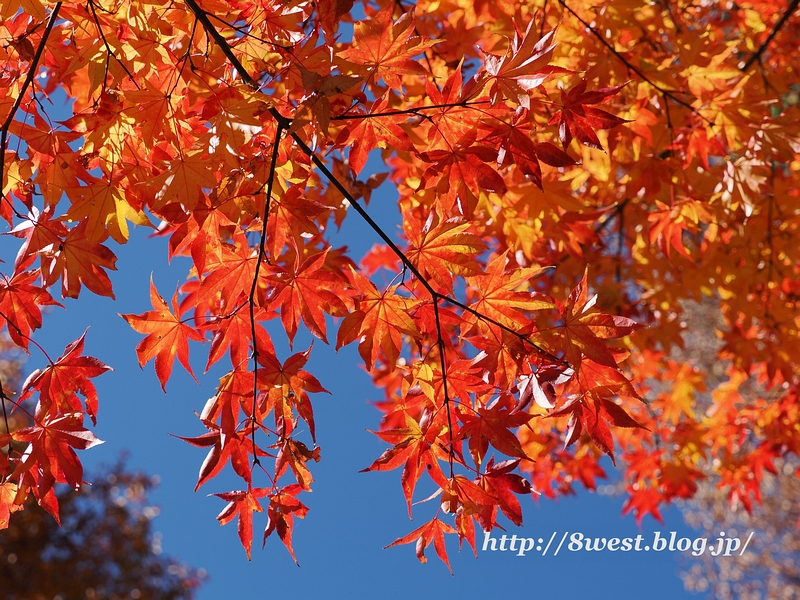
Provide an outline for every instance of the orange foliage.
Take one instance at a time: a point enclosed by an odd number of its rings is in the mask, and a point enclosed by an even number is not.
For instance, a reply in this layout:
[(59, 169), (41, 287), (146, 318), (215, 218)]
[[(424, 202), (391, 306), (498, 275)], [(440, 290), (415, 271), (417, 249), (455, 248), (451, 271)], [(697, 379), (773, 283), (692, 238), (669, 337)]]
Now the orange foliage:
[[(186, 441), (210, 448), (198, 487), (230, 464), (244, 489), (215, 494), (230, 503), (217, 517), (223, 525), (235, 517), (249, 557), (254, 516), (268, 500), (266, 538), (276, 531), (291, 553), (293, 518), (308, 512), (297, 496), (310, 491), (312, 461), (319, 461), (310, 395), (326, 391), (304, 367), (311, 349), (281, 361), (261, 323), (279, 317), (290, 343), (301, 326), (325, 343), (333, 326), (338, 347), (356, 342), (367, 369), (386, 392), (379, 435), (390, 447), (367, 470), (402, 469), (401, 483), (410, 511), (417, 480), (426, 474), (440, 490), (441, 503), (430, 521), (394, 544), (416, 542), (419, 559), (430, 542), (445, 563), (444, 535), (456, 534), (474, 547), (475, 523), (489, 531), (500, 515), (521, 523), (520, 494), (568, 494), (577, 480), (590, 489), (604, 472), (600, 457), (621, 458), (630, 497), (625, 510), (659, 519), (661, 504), (692, 495), (699, 479), (716, 478), (732, 500), (750, 508), (775, 457), (798, 452), (798, 251), (800, 142), (794, 8), (780, 3), (498, 2), (467, 0), (347, 2), (292, 0), (29, 1), (0, 9), (1, 218), (22, 243), (12, 271), (0, 283), (0, 317), (14, 343), (28, 349), (42, 321), (39, 306), (56, 303), (48, 290), (60, 281), (64, 298), (89, 292), (114, 297), (107, 271), (116, 267), (112, 246), (129, 240), (129, 222), (170, 236), (170, 254), (190, 256), (193, 267), (170, 307), (152, 287), (153, 311), (123, 317), (146, 337), (137, 348), (141, 364), (153, 359), (164, 388), (176, 357), (188, 369), (189, 344), (210, 342), (209, 365), (230, 354), (231, 369), (200, 416), (209, 433)], [(57, 518), (54, 482), (79, 486), (82, 472), (75, 452), (99, 441), (83, 425), (84, 413), (95, 419), (97, 398), (89, 379), (109, 368), (81, 353), (82, 338), (24, 384), (24, 396), (38, 399), (31, 427), (0, 434), (0, 524), (31, 494)], [(681, 344), (686, 301), (717, 298), (724, 318), (719, 356), (727, 381), (713, 390), (710, 410), (695, 409), (695, 395), (706, 392), (702, 376), (669, 356)], [(382, 179), (359, 180), (370, 152), (378, 149), (398, 194), (404, 237), (395, 240), (377, 226), (362, 203)], [(345, 218), (365, 218), (381, 242), (360, 264), (330, 245), (328, 229)], [(73, 100), (71, 118), (54, 124), (40, 101), (60, 89)], [(398, 274), (387, 288), (368, 279), (381, 266)], [(741, 397), (737, 388), (748, 380), (763, 393)], [(299, 418), (310, 425), (306, 442), (295, 430)], [(267, 456), (275, 458), (274, 469), (257, 468)], [(3, 409), (20, 404), (3, 395)], [(62, 364), (78, 374), (65, 380)]]

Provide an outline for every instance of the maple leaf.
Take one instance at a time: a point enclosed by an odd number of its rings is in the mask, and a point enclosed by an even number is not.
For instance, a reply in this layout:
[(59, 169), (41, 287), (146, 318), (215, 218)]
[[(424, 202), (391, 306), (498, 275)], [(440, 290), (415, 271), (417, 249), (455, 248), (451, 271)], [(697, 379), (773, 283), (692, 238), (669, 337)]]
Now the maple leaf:
[(367, 276), (371, 276), (381, 268), (383, 268), (391, 272), (399, 271), (401, 263), (397, 255), (389, 246), (382, 244), (374, 244), (370, 250), (363, 257), (359, 265), (360, 269)]
[(541, 162), (554, 167), (565, 167), (575, 165), (576, 161), (562, 150), (548, 142), (534, 142), (531, 138), (531, 126), (524, 121), (529, 117), (521, 106), (515, 113), (512, 121), (495, 127), (489, 139), (498, 141), (499, 146), (497, 160), (498, 165), (501, 169), (514, 163), (527, 178), (543, 190)]
[[(249, 358), (248, 345), (242, 343), (242, 340), (247, 340), (252, 344), (252, 333), (253, 325), (250, 321), (250, 316), (246, 311), (239, 308), (246, 306), (247, 300), (243, 292), (237, 300), (235, 306), (238, 307), (224, 317), (214, 316), (197, 328), (201, 330), (207, 329), (213, 332), (213, 336), (209, 350), (209, 355), (205, 370), (206, 373), (211, 366), (222, 358), (226, 351), (230, 351), (231, 364), (235, 367), (246, 363)], [(260, 325), (255, 324), (256, 339), (259, 349), (272, 349), (272, 343), (266, 330)], [(260, 308), (254, 310), (254, 321), (264, 320), (268, 313), (264, 310)]]
[(212, 494), (228, 502), (226, 506), (217, 517), (220, 525), (225, 525), (238, 516), (238, 524), (237, 529), (240, 540), (250, 561), (252, 545), (252, 512), (263, 512), (263, 509), (257, 499), (268, 495), (269, 490), (261, 488), (254, 488), (248, 487), (248, 489), (216, 494)]
[(513, 387), (518, 374), (522, 371), (524, 358), (530, 353), (530, 347), (519, 337), (499, 328), (494, 325), (479, 323), (476, 334), (468, 338), (473, 346), (480, 351), (472, 361), (474, 366), (485, 371), (494, 385), (503, 390), (509, 390)]
[(533, 490), (529, 481), (512, 471), (520, 465), (520, 459), (507, 460), (495, 464), (493, 457), (486, 465), (485, 474), (478, 479), (487, 492), (499, 500), (498, 505), (505, 516), (517, 526), (522, 526), (522, 511), (519, 501), (515, 495), (530, 494)]
[(459, 435), (462, 439), (466, 439), (475, 464), (480, 466), (488, 450), (489, 444), (504, 454), (514, 457), (529, 458), (525, 453), (518, 439), (511, 430), (523, 425), (531, 419), (532, 415), (525, 413), (511, 414), (509, 398), (505, 401), (499, 399), (491, 405), (485, 408), (479, 408), (475, 411), (458, 411), (457, 415), (462, 424)]
[(313, 410), (307, 392), (316, 393), (329, 393), (312, 374), (302, 368), (308, 360), (311, 350), (311, 345), (307, 351), (294, 354), (281, 364), (272, 351), (266, 350), (262, 345), (258, 355), (259, 366), (258, 383), (267, 387), (266, 396), (262, 402), (262, 411), (265, 416), (273, 409), (275, 413), (276, 426), (283, 435), (287, 435), (286, 426), (292, 419), (292, 406), (296, 407), (300, 415), (308, 425), (312, 440), (316, 442)]
[(485, 145), (475, 144), (477, 132), (470, 129), (458, 141), (446, 149), (435, 149), (419, 154), (422, 159), (433, 164), (423, 173), (420, 188), (428, 187), (432, 182), (436, 182), (435, 191), (442, 198), (439, 205), (443, 213), (448, 213), (456, 205), (461, 215), (471, 218), (477, 205), (476, 192), (487, 191), (502, 194), (508, 191), (505, 182), (496, 170), (486, 163), (496, 161), (497, 152)]
[(35, 391), (39, 391), (39, 403), (37, 407), (37, 416), (44, 415), (55, 416), (59, 410), (63, 413), (80, 413), (83, 409), (77, 395), (78, 391), (85, 397), (86, 411), (95, 425), (98, 408), (98, 394), (90, 379), (113, 369), (95, 358), (82, 355), (86, 331), (79, 338), (66, 346), (63, 355), (44, 370), (37, 369), (30, 374), (22, 386), (23, 391), (18, 402), (23, 401), (32, 395)]
[(255, 274), (257, 258), (257, 253), (250, 248), (244, 235), (239, 232), (234, 236), (234, 245), (227, 244), (221, 245), (221, 259), (203, 280), (198, 291), (197, 304), (223, 305), (229, 307), (236, 306), (235, 302), (239, 297), (243, 290), (250, 290)]
[(402, 86), (401, 75), (411, 74), (426, 75), (426, 70), (412, 58), (422, 53), (428, 48), (436, 44), (437, 40), (422, 40), (418, 37), (411, 37), (414, 31), (414, 18), (412, 12), (405, 12), (397, 21), (392, 22), (393, 5), (387, 5), (372, 18), (355, 24), (352, 47), (338, 54), (338, 56), (356, 65), (353, 69), (369, 78), (383, 79), (389, 87), (399, 90)]
[(197, 484), (194, 489), (195, 493), (205, 482), (219, 474), (229, 461), (235, 473), (250, 484), (252, 480), (248, 452), (252, 449), (252, 445), (247, 436), (247, 431), (243, 434), (229, 432), (209, 421), (202, 420), (209, 432), (200, 436), (192, 437), (173, 436), (197, 447), (209, 447), (210, 449), (200, 468)]
[(336, 350), (360, 338), (359, 352), (368, 369), (372, 368), (380, 349), (392, 364), (396, 362), (402, 342), (402, 334), (414, 336), (418, 335), (418, 330), (408, 313), (417, 303), (413, 300), (394, 294), (398, 286), (390, 287), (383, 293), (379, 293), (373, 283), (352, 269), (353, 287), (362, 294), (355, 298), (356, 310), (348, 315), (341, 323), (337, 336)]
[(203, 188), (213, 188), (217, 182), (209, 167), (209, 161), (206, 152), (197, 151), (191, 153), (183, 154), (170, 161), (168, 167), (163, 173), (152, 180), (151, 184), (152, 188), (158, 188), (156, 194), (157, 202), (153, 205), (153, 209), (162, 209), (168, 204), (174, 202), (189, 210), (195, 208), (203, 194)]
[(427, 559), (424, 555), (424, 551), (433, 541), (435, 550), (440, 559), (444, 562), (448, 569), (452, 575), (452, 571), (446, 551), (444, 534), (449, 533), (453, 534), (457, 533), (453, 527), (443, 522), (435, 518), (405, 536), (399, 538), (384, 548), (389, 548), (398, 545), (407, 544), (416, 541), (416, 553), (417, 557), (421, 563), (426, 563)]
[(595, 394), (591, 393), (583, 397), (577, 395), (569, 399), (560, 407), (550, 412), (547, 417), (570, 416), (566, 438), (565, 447), (577, 441), (584, 428), (595, 444), (612, 459), (615, 465), (614, 446), (608, 423), (621, 427), (647, 429), (632, 418), (623, 408), (612, 400)]
[(345, 75), (328, 75), (324, 76), (305, 69), (302, 65), (298, 65), (302, 75), (302, 79), (305, 89), (309, 92), (298, 107), (287, 133), (291, 135), (312, 121), (316, 123), (318, 131), (327, 137), (331, 114), (331, 101), (328, 99), (345, 93), (361, 81), (361, 77)]
[(24, 239), (15, 260), (15, 271), (23, 270), (37, 253), (52, 253), (61, 246), (69, 231), (60, 221), (52, 220), (53, 214), (53, 206), (47, 206), (41, 212), (36, 206), (32, 206), (28, 217), (13, 228), (11, 232), (14, 236)]
[(41, 253), (41, 269), (44, 286), (48, 287), (61, 278), (62, 282), (62, 297), (78, 298), (82, 283), (95, 294), (114, 298), (111, 282), (105, 269), (116, 270), (116, 256), (104, 245), (92, 242), (86, 237), (87, 221), (83, 219), (77, 226), (71, 229), (64, 240), (56, 247), (48, 247), (47, 251)]
[(16, 502), (18, 487), (15, 483), (5, 482), (0, 485), (0, 530), (8, 528), (11, 513), (22, 510), (22, 506)]
[(515, 34), (507, 53), (501, 57), (489, 53), (485, 53), (485, 69), (493, 81), (491, 95), (493, 103), (497, 103), (503, 95), (509, 99), (518, 101), (522, 106), (530, 107), (528, 92), (539, 86), (550, 76), (557, 72), (565, 72), (547, 67), (557, 44), (551, 43), (557, 31), (552, 30), (538, 40), (533, 18), (528, 24), (524, 35), (520, 35), (519, 31), (515, 29)]
[(601, 129), (611, 129), (628, 121), (591, 106), (605, 101), (616, 95), (627, 83), (611, 87), (586, 92), (587, 82), (584, 78), (579, 84), (567, 92), (562, 92), (562, 108), (555, 113), (549, 121), (549, 125), (558, 124), (560, 138), (564, 147), (568, 146), (574, 137), (580, 142), (593, 148), (602, 149), (602, 146), (594, 130)]
[(40, 479), (36, 490), (40, 498), (49, 494), (54, 483), (65, 483), (77, 490), (82, 482), (83, 469), (73, 448), (84, 450), (104, 443), (83, 426), (83, 413), (67, 413), (54, 418), (48, 415), (41, 421), (31, 426), (20, 429), (11, 434), (12, 440), (30, 443), (30, 451), (23, 456), (15, 470), (15, 475), (29, 473)]
[(584, 357), (607, 367), (616, 368), (618, 362), (612, 351), (603, 340), (620, 338), (629, 335), (642, 328), (642, 325), (626, 317), (607, 315), (594, 312), (590, 312), (597, 300), (597, 295), (588, 298), (587, 268), (582, 279), (571, 292), (566, 303), (561, 309), (563, 325), (556, 330), (563, 337), (565, 356), (576, 371)]
[[(541, 273), (543, 269), (533, 268), (522, 268), (506, 272), (508, 258), (504, 253), (495, 257), (487, 266), (484, 274), (468, 278), (469, 282), (479, 291), (479, 299), (471, 305), (472, 309), (510, 328), (523, 328), (529, 323), (523, 312), (556, 308), (555, 302), (541, 293), (515, 291), (532, 278)], [(463, 332), (476, 321), (476, 317), (468, 316), (464, 318)]]
[(348, 125), (342, 129), (337, 139), (337, 144), (351, 144), (348, 159), (350, 167), (355, 175), (359, 174), (366, 164), (369, 152), (376, 147), (397, 149), (408, 152), (413, 152), (414, 148), (408, 134), (400, 125), (408, 119), (407, 115), (399, 114), (395, 116), (382, 116), (378, 118), (367, 118), (369, 114), (382, 113), (388, 111), (388, 95), (384, 95), (373, 103), (368, 113), (354, 113), (349, 115), (351, 119)]
[(404, 230), (409, 242), (409, 247), (406, 254), (408, 258), (424, 276), (429, 276), (445, 289), (452, 293), (453, 275), (467, 276), (480, 274), (482, 270), (473, 255), (481, 253), (485, 248), (484, 242), (476, 235), (468, 232), (471, 223), (455, 218), (441, 221), (432, 211), (422, 228), (415, 218), (404, 219)]
[(300, 186), (293, 186), (283, 193), (279, 201), (274, 202), (274, 215), (268, 222), (268, 239), (271, 256), (279, 256), (287, 242), (293, 242), (297, 248), (302, 248), (307, 237), (319, 234), (319, 230), (314, 221), (316, 217), (330, 210), (331, 207), (309, 198), (303, 191)]
[(154, 310), (139, 315), (129, 314), (121, 315), (135, 331), (148, 335), (137, 346), (137, 356), (141, 367), (155, 357), (155, 370), (163, 391), (171, 374), (173, 364), (176, 356), (187, 371), (194, 377), (189, 361), (188, 340), (202, 341), (202, 337), (195, 329), (181, 321), (176, 290), (172, 300), (172, 311), (158, 293), (151, 276), (150, 287), (150, 299)]
[(288, 335), (291, 347), (297, 331), (298, 324), (301, 319), (311, 333), (316, 337), (327, 343), (325, 318), (322, 311), (337, 316), (343, 316), (347, 310), (346, 306), (339, 296), (332, 290), (340, 290), (346, 283), (325, 266), (327, 251), (307, 257), (300, 265), (298, 260), (293, 270), (274, 265), (266, 279), (272, 284), (265, 301), (265, 309), (270, 310), (280, 309), (281, 320)]
[(138, 210), (130, 204), (120, 183), (121, 175), (113, 178), (109, 177), (104, 181), (93, 182), (89, 185), (69, 188), (65, 190), (72, 203), (66, 216), (69, 221), (86, 219), (86, 237), (89, 242), (101, 242), (110, 234), (115, 241), (121, 244), (129, 239), (128, 221), (144, 226), (153, 226), (140, 207)]
[(664, 521), (659, 509), (662, 498), (657, 489), (649, 488), (643, 489), (631, 489), (627, 490), (630, 495), (623, 508), (623, 514), (627, 514), (633, 512), (639, 527), (643, 519), (646, 514), (650, 514), (662, 525)]
[(7, 321), (9, 337), (19, 346), (27, 350), (31, 332), (42, 326), (42, 316), (40, 306), (63, 306), (52, 298), (46, 289), (31, 284), (40, 276), (38, 270), (15, 273), (10, 279), (3, 273), (0, 282), (0, 315)]
[(188, 253), (191, 257), (199, 274), (206, 274), (206, 263), (218, 266), (229, 258), (223, 256), (223, 245), (220, 233), (223, 227), (235, 226), (221, 210), (210, 206), (205, 210), (199, 207), (194, 211), (193, 218), (189, 219), (174, 231), (170, 238), (170, 258), (176, 255)]
[(405, 418), (405, 427), (372, 432), (385, 441), (395, 444), (361, 472), (393, 470), (403, 464), (404, 466), (401, 477), (401, 483), (408, 507), (409, 517), (411, 517), (413, 492), (422, 472), (427, 472), (434, 482), (443, 487), (447, 485), (432, 446), (441, 435), (448, 430), (444, 411), (439, 411), (435, 414), (428, 407), (419, 422), (406, 413)]
[(291, 468), (299, 485), (306, 491), (310, 490), (310, 485), (313, 480), (311, 474), (306, 465), (308, 461), (313, 459), (316, 463), (320, 461), (320, 448), (316, 446), (312, 452), (303, 442), (289, 438), (285, 438), (279, 444), (279, 450), (275, 462), (275, 476), (276, 480), (285, 472), (287, 465)]
[(268, 522), (264, 533), (263, 544), (265, 545), (267, 538), (275, 531), (299, 567), (292, 545), (292, 530), (294, 517), (304, 518), (309, 510), (296, 497), (304, 488), (298, 484), (292, 484), (282, 488), (277, 492), (269, 495), (270, 503), (268, 510)]

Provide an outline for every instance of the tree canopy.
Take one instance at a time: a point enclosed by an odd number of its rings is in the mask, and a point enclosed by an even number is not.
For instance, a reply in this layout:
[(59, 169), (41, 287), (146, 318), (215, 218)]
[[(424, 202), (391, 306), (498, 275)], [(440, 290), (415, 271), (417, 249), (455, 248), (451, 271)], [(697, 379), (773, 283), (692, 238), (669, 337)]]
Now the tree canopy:
[[(44, 308), (89, 293), (113, 297), (114, 245), (127, 243), (132, 224), (169, 238), (169, 256), (188, 256), (193, 267), (168, 303), (151, 282), (151, 309), (121, 316), (143, 337), (136, 350), (141, 366), (151, 362), (165, 392), (176, 360), (192, 374), (188, 352), (204, 344), (208, 364), (229, 363), (212, 400), (198, 402), (200, 434), (182, 438), (205, 450), (197, 488), (228, 468), (241, 479), (241, 488), (214, 494), (227, 503), (217, 518), (223, 525), (236, 519), (243, 548), (250, 556), (255, 513), (266, 512), (265, 541), (275, 533), (293, 556), (292, 535), (320, 457), (311, 398), (327, 390), (305, 367), (312, 347), (279, 357), (264, 323), (279, 321), (291, 346), (301, 327), (323, 343), (355, 344), (367, 370), (386, 394), (375, 433), (389, 446), (366, 470), (398, 470), (410, 515), (421, 476), (436, 484), (436, 501), (413, 510), (426, 513), (425, 524), (390, 545), (415, 542), (420, 561), (429, 544), (446, 564), (444, 536), (451, 533), (475, 548), (476, 527), (489, 531), (505, 519), (521, 524), (523, 496), (571, 494), (576, 483), (591, 489), (605, 473), (604, 454), (619, 463), (629, 496), (624, 511), (659, 519), (662, 504), (693, 496), (701, 479), (719, 486), (731, 504), (750, 511), (777, 459), (798, 453), (798, 206), (799, 138), (796, 2), (549, 2), (281, 0), (90, 0), (53, 2), (27, 0), (0, 8), (0, 144), (3, 176), (0, 215), (20, 249), (0, 280), (0, 319), (12, 341), (43, 365), (28, 377), (18, 398), (2, 393), (3, 416), (32, 402), (31, 424), (0, 433), (0, 528), (30, 495), (58, 520), (57, 482), (78, 489), (84, 476), (77, 452), (100, 443), (92, 431), (101, 403), (91, 381), (111, 368), (84, 353), (82, 336), (58, 356), (35, 341)], [(686, 306), (711, 297), (720, 308), (714, 382), (673, 353), (689, 334)], [(363, 258), (332, 245), (330, 233), (346, 219), (365, 219), (377, 243)], [(402, 234), (383, 231), (371, 216), (370, 195), (386, 179), (396, 188)], [(69, 118), (51, 118), (53, 101), (69, 98)], [(369, 154), (381, 157), (382, 169), (367, 168)]]
[(0, 533), (0, 584), (7, 599), (100, 598), (114, 599), (139, 598), (154, 600), (190, 600), (201, 585), (206, 574), (161, 553), (160, 534), (152, 532), (152, 520), (158, 513), (157, 507), (149, 505), (147, 495), (154, 486), (155, 480), (140, 473), (132, 473), (120, 462), (112, 467), (95, 470), (89, 475), (93, 483), (76, 494), (65, 487), (57, 493), (62, 527), (30, 498), (24, 510), (15, 515), (7, 529)]

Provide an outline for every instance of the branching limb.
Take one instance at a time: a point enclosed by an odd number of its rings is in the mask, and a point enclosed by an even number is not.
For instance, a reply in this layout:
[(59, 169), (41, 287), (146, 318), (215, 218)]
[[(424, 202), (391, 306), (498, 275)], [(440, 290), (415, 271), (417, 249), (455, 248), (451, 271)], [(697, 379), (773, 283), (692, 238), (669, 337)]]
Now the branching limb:
[(663, 87), (653, 81), (642, 71), (633, 65), (604, 38), (603, 35), (582, 18), (571, 8), (567, 4), (565, 0), (558, 0), (561, 5), (583, 25), (604, 46), (616, 57), (624, 63), (629, 70), (637, 75), (654, 88), (680, 105), (688, 109), (710, 124), (713, 124), (710, 120), (699, 112), (694, 106), (677, 96), (674, 92)]
[[(5, 120), (0, 128), (0, 183), (2, 180), (2, 175), (5, 171), (5, 151), (7, 144), (7, 140), (9, 129), (29, 88), (33, 82), (46, 47), (47, 40), (57, 20), (59, 12), (63, 3), (58, 1), (53, 8), (39, 44), (37, 48), (22, 86)], [(15, 215), (20, 219), (24, 219), (24, 215), (18, 212), (13, 205), (13, 202), (3, 194), (3, 200), (7, 202), (11, 207)]]
[(768, 36), (753, 54), (740, 68), (741, 72), (746, 72), (754, 63), (759, 62), (760, 64), (761, 57), (766, 50), (773, 39), (794, 13), (800, 5), (800, 0), (791, 0), (789, 5), (781, 17), (776, 23)]
[(279, 124), (276, 130), (272, 148), (271, 160), (267, 182), (266, 198), (254, 277), (249, 295), (249, 312), (253, 350), (252, 354), (254, 371), (253, 392), (253, 407), (251, 417), (251, 437), (253, 449), (253, 465), (259, 464), (255, 439), (255, 434), (257, 422), (256, 413), (256, 407), (258, 392), (258, 383), (257, 378), (259, 353), (258, 348), (255, 315), (256, 294), (261, 265), (266, 253), (265, 247), (267, 234), (267, 226), (268, 222), (277, 161), (279, 148), (283, 131), (283, 127)]
[[(115, 59), (125, 72), (131, 81), (137, 89), (141, 89), (134, 77), (127, 67), (116, 55), (114, 51), (110, 46), (103, 31), (96, 12), (95, 5), (93, 0), (89, 0), (88, 5), (89, 5), (93, 20), (106, 49), (108, 57)], [(105, 68), (104, 81), (106, 84), (109, 72), (109, 58), (107, 58)]]

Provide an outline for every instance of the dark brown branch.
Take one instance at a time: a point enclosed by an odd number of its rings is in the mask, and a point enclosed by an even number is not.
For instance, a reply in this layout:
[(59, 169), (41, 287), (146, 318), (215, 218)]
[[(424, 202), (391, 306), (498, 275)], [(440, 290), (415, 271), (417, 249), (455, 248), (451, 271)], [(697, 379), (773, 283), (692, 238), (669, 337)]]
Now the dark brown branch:
[(0, 381), (0, 403), (2, 403), (2, 409), (3, 417), (5, 428), (5, 433), (10, 434), (10, 429), (6, 407), (6, 401), (8, 398), (2, 385), (2, 381)]
[(572, 9), (567, 5), (565, 0), (558, 0), (563, 7), (579, 21), (583, 24), (585, 28), (593, 34), (595, 38), (611, 52), (615, 56), (626, 65), (629, 70), (634, 73), (657, 90), (677, 103), (687, 108), (707, 122), (711, 124), (711, 121), (703, 115), (693, 106), (679, 97), (673, 92), (662, 87), (653, 81), (643, 72), (632, 64), (619, 52), (593, 27), (582, 18)]
[[(102, 40), (109, 56), (117, 61), (133, 83), (137, 89), (141, 89), (132, 74), (123, 62), (118, 58), (109, 44), (104, 34), (95, 9), (95, 5), (93, 0), (89, 0), (89, 5), (95, 25)], [(104, 78), (104, 87), (107, 82), (109, 71), (109, 60), (107, 57), (106, 62)]]
[(454, 476), (453, 457), (453, 432), (451, 410), (451, 406), (447, 383), (447, 369), (445, 353), (445, 349), (439, 312), (439, 298), (434, 296), (434, 311), (435, 321), (438, 337), (437, 343), (438, 347), (442, 374), (444, 401), (448, 425), (448, 431), (450, 446), (448, 453), (448, 458), (451, 480)]
[[(38, 47), (37, 48), (24, 82), (5, 121), (0, 129), (0, 182), (2, 179), (2, 175), (5, 171), (5, 152), (9, 128), (15, 117), (17, 112), (28, 89), (32, 84), (45, 49), (47, 40), (54, 26), (63, 2), (59, 2), (54, 6)], [(19, 218), (24, 219), (24, 215), (20, 214), (15, 208), (10, 200), (3, 193), (3, 200), (7, 202), (10, 206), (15, 215)]]
[[(413, 274), (434, 300), (438, 298), (458, 306), (484, 321), (495, 325), (525, 342), (535, 349), (540, 355), (548, 357), (567, 367), (572, 367), (569, 363), (541, 347), (527, 337), (450, 297), (438, 293), (405, 254), (372, 218), (327, 166), (295, 131), (291, 136), (303, 153), (307, 155), (325, 177), (348, 201), (353, 208), (389, 247), (407, 269)], [(208, 34), (216, 43), (243, 81), (255, 89), (259, 88), (258, 84), (235, 56), (226, 41), (209, 20), (208, 15), (197, 5), (196, 0), (184, 0), (203, 26)], [(276, 108), (272, 107), (268, 110), (282, 129), (290, 129), (291, 119), (282, 115)]]
[(380, 117), (404, 115), (412, 115), (424, 117), (426, 115), (420, 115), (417, 111), (461, 107), (467, 107), (484, 104), (490, 104), (489, 100), (484, 101), (476, 101), (472, 102), (466, 101), (437, 105), (422, 106), (411, 108), (405, 110), (389, 111), (377, 113), (355, 114), (344, 114), (330, 118), (331, 121), (344, 120), (349, 120), (366, 119), (376, 117)]
[(760, 61), (762, 55), (766, 50), (770, 43), (797, 9), (800, 4), (800, 0), (791, 0), (786, 10), (773, 28), (769, 35), (759, 47), (740, 69), (742, 72), (746, 72), (753, 64)]
[(252, 34), (244, 29), (244, 28), (233, 24), (216, 15), (209, 13), (205, 14), (227, 26), (246, 37), (250, 38), (256, 41), (287, 51), (292, 51), (292, 46), (285, 46)]
[(283, 127), (279, 123), (277, 127), (273, 144), (267, 184), (264, 214), (263, 218), (255, 272), (249, 296), (249, 313), (253, 346), (254, 381), (253, 386), (253, 402), (251, 418), (251, 435), (253, 450), (253, 465), (259, 464), (255, 439), (255, 433), (257, 421), (256, 416), (256, 404), (258, 392), (258, 383), (257, 379), (259, 354), (258, 350), (255, 315), (255, 298), (261, 265), (266, 253), (265, 246), (267, 234), (267, 229), (274, 181), (280, 143), (283, 131)]

